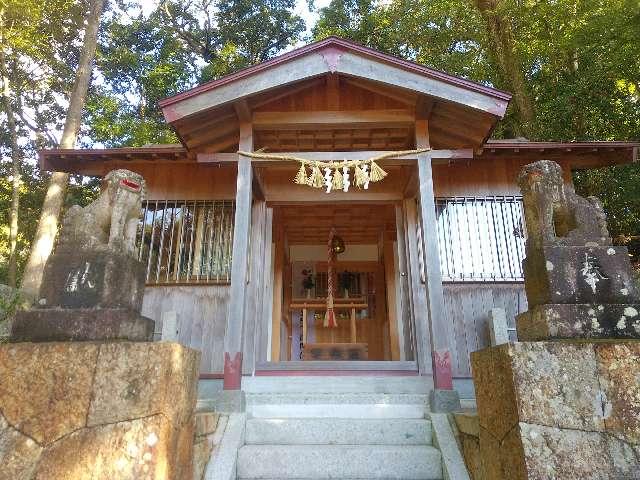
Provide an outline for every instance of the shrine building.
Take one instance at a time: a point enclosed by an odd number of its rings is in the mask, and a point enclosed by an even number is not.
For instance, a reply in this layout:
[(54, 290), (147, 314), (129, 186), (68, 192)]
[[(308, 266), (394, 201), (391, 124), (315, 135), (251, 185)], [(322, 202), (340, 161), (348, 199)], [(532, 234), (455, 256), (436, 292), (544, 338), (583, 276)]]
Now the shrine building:
[(572, 185), (571, 171), (636, 162), (639, 144), (624, 142), (537, 142), (489, 139), (510, 103), (511, 94), (382, 53), (333, 36), (161, 101), (163, 115), (181, 142), (175, 145), (153, 145), (134, 148), (47, 150), (40, 153), (42, 169), (97, 177), (122, 167), (144, 175), (147, 187), (138, 237), (138, 256), (146, 266), (146, 286), (142, 314), (156, 321), (156, 338), (174, 340), (202, 351), (201, 379), (231, 390), (242, 388), (246, 380), (261, 376), (334, 376), (339, 375), (420, 376), (432, 388), (457, 389), (462, 397), (473, 397), (469, 353), (490, 345), (487, 321), (490, 308), (505, 310), (512, 339), (516, 339), (514, 316), (527, 309), (522, 270), (526, 232), (516, 176), (523, 165), (543, 158), (561, 164), (567, 185)]

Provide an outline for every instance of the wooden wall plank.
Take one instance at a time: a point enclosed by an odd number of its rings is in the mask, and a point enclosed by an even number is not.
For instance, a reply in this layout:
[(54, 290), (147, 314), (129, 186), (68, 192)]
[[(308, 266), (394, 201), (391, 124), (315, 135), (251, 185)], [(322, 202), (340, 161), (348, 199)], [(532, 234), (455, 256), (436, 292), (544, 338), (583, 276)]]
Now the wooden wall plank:
[(200, 369), (200, 373), (221, 373), (223, 368), (222, 356), (224, 336), (229, 300), (229, 285), (213, 285), (209, 286), (156, 286), (146, 287), (141, 314), (156, 321), (156, 331), (162, 331), (161, 316), (163, 312), (174, 311), (177, 315), (179, 335), (177, 340), (182, 344), (201, 350), (202, 354)]
[(192, 163), (179, 163), (175, 164), (144, 162), (114, 162), (104, 171), (103, 175), (115, 168), (124, 168), (140, 174), (145, 178), (148, 200), (196, 200), (233, 199), (235, 195), (235, 186), (237, 171), (235, 165), (227, 165), (221, 166)]
[(505, 309), (509, 326), (515, 325), (514, 320), (515, 315), (527, 309), (524, 287), (523, 283), (445, 283), (443, 287), (445, 299), (445, 306), (447, 318), (451, 321), (454, 332), (453, 339), (450, 344), (450, 349), (455, 351), (456, 361), (453, 365), (453, 376), (467, 378), (471, 376), (470, 360), (470, 353), (489, 346), (488, 319), (488, 311), (492, 308), (501, 308)]
[[(498, 195), (520, 195), (520, 190), (516, 183), (516, 179), (522, 167), (530, 161), (512, 157), (505, 156), (505, 158), (489, 159), (476, 158), (467, 162), (459, 161), (447, 165), (439, 164), (433, 164), (434, 191), (436, 196), (475, 196)], [(567, 162), (560, 162), (564, 172), (566, 184), (571, 184), (570, 168)], [(541, 160), (545, 155), (541, 154)]]

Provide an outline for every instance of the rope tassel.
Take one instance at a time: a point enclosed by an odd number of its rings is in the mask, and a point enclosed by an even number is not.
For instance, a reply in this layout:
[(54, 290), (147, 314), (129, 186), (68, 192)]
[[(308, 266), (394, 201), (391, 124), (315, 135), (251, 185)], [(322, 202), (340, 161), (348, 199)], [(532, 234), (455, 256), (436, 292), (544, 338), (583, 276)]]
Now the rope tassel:
[(294, 183), (301, 185), (307, 185), (308, 183), (308, 179), (307, 174), (306, 167), (304, 163), (301, 163), (300, 168), (298, 171), (294, 180)]
[(322, 188), (324, 185), (324, 178), (319, 168), (316, 164), (312, 169), (311, 175), (308, 180), (308, 185), (315, 188)]
[(368, 182), (368, 177), (363, 170), (359, 165), (355, 165), (354, 172), (355, 184), (358, 188), (362, 188), (364, 185), (367, 180)]
[(385, 177), (387, 176), (387, 172), (382, 169), (375, 161), (372, 161), (371, 164), (370, 179), (372, 182), (376, 182), (381, 180)]
[(339, 169), (336, 169), (333, 174), (333, 189), (335, 190), (339, 190), (343, 189), (343, 176)]

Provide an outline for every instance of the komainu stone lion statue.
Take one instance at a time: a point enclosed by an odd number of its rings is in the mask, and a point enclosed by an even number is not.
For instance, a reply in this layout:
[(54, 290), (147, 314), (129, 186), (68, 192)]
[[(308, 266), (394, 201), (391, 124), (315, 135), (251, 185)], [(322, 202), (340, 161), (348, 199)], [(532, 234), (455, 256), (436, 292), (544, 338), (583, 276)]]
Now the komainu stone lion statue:
[(118, 169), (110, 172), (103, 178), (103, 189), (98, 198), (84, 208), (76, 205), (71, 207), (65, 215), (58, 244), (58, 250), (78, 249), (113, 250), (134, 255), (136, 235), (141, 211), (141, 205), (145, 195), (145, 182), (141, 175), (125, 169)]
[(555, 161), (541, 160), (525, 166), (518, 177), (518, 183), (522, 191), (528, 238), (527, 247), (536, 248), (554, 245), (577, 246), (602, 246), (611, 244), (606, 224), (606, 216), (599, 200), (595, 197), (582, 198), (564, 185), (561, 167)]

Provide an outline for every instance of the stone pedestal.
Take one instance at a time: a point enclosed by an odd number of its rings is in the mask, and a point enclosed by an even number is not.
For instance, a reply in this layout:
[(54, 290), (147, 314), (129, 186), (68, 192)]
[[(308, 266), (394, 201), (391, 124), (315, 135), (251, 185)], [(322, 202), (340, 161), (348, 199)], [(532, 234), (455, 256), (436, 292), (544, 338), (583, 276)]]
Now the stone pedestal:
[(630, 266), (627, 247), (617, 246), (565, 246), (561, 244), (528, 249), (526, 258), (523, 263), (527, 298), (530, 307), (542, 304), (615, 304), (636, 303), (640, 297)]
[(526, 341), (561, 339), (613, 339), (640, 338), (640, 294), (634, 281), (626, 247), (602, 246), (570, 246), (557, 245), (542, 247), (538, 249), (529, 248), (524, 262), (525, 284), (530, 310), (517, 316), (518, 339)]
[(493, 480), (557, 479), (625, 479), (640, 478), (640, 348), (640, 340), (626, 342), (612, 341), (595, 343), (561, 342), (524, 342), (493, 347), (471, 353), (480, 425), (480, 446), (485, 476)]
[(49, 259), (45, 268), (40, 294), (40, 308), (55, 307), (70, 309), (93, 308), (125, 308), (141, 311), (144, 292), (146, 268), (144, 264), (128, 254), (110, 249), (100, 250), (85, 250), (71, 249), (67, 246), (63, 249), (58, 249)]
[(17, 313), (12, 328), (12, 341), (86, 341), (113, 340), (152, 341), (154, 330), (154, 321), (140, 315), (145, 287), (145, 265), (127, 254), (110, 250), (72, 250), (67, 246), (50, 257), (46, 265), (37, 308)]
[(96, 480), (109, 479), (130, 480), (147, 478), (157, 480), (179, 480), (191, 478), (194, 421), (199, 359), (199, 352), (173, 343), (135, 343), (131, 342), (97, 343), (17, 343), (0, 345), (0, 480), (48, 480), (53, 479)]

